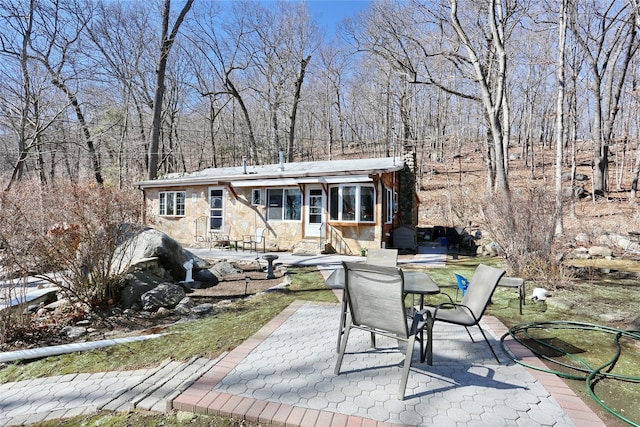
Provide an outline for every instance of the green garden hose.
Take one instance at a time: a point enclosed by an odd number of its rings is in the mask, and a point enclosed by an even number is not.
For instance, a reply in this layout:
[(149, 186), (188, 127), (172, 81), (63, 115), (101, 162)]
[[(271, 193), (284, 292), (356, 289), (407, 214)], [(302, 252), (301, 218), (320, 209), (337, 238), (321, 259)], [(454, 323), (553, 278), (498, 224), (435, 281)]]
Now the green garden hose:
[[(604, 379), (610, 379), (627, 382), (640, 383), (640, 377), (617, 374), (609, 372), (614, 368), (622, 353), (622, 347), (619, 341), (623, 338), (640, 341), (640, 330), (623, 330), (607, 326), (587, 323), (566, 321), (551, 321), (547, 322), (535, 322), (517, 325), (511, 328), (501, 338), (501, 346), (505, 354), (514, 362), (532, 369), (555, 374), (564, 378), (585, 381), (588, 394), (609, 413), (635, 427), (640, 427), (640, 421), (634, 421), (627, 418), (607, 405), (602, 399), (597, 396), (594, 389), (597, 382)], [(574, 329), (614, 335), (615, 352), (609, 360), (595, 368), (582, 358), (558, 346), (551, 343), (549, 339), (540, 337), (539, 330), (563, 330)], [(530, 365), (516, 358), (506, 347), (505, 339), (508, 335), (527, 348), (538, 357), (542, 359), (565, 369), (563, 370), (546, 369)], [(568, 361), (559, 360), (558, 356), (566, 356)], [(548, 355), (552, 352), (553, 356)]]

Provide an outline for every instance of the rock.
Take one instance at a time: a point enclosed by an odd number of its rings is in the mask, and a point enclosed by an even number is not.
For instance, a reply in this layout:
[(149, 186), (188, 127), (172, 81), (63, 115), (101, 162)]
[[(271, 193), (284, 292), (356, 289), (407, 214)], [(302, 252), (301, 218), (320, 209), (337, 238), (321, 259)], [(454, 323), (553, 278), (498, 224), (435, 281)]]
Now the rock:
[(200, 316), (208, 314), (212, 311), (214, 307), (213, 304), (209, 303), (204, 303), (196, 306), (191, 309), (191, 312), (196, 315)]
[(154, 311), (162, 307), (167, 308), (173, 308), (186, 296), (184, 289), (178, 285), (170, 283), (164, 283), (151, 290), (143, 294), (140, 299), (144, 310), (149, 311)]
[(217, 278), (221, 278), (230, 275), (241, 274), (242, 270), (238, 269), (234, 264), (224, 261), (226, 262), (220, 262), (216, 264), (210, 269), (212, 274), (216, 276)]
[(575, 240), (576, 242), (588, 244), (590, 241), (589, 236), (585, 233), (579, 233), (575, 236)]
[(76, 326), (80, 326), (85, 327), (90, 326), (92, 324), (91, 320), (81, 320), (77, 322), (76, 321)]
[(189, 260), (193, 260), (193, 265), (195, 270), (208, 268), (209, 264), (205, 261), (186, 250), (182, 248), (178, 242), (166, 234), (157, 230), (150, 228), (146, 228), (134, 236), (118, 247), (114, 259), (119, 260), (118, 264), (112, 266), (112, 270), (116, 272), (121, 272), (126, 271), (133, 264), (140, 260), (157, 257), (159, 265), (169, 272), (175, 281), (180, 281), (185, 279), (186, 271), (183, 264)]
[(133, 308), (134, 305), (140, 303), (140, 299), (142, 295), (158, 286), (162, 283), (166, 282), (168, 278), (167, 276), (163, 277), (157, 276), (149, 272), (137, 271), (137, 272), (126, 274), (124, 281), (125, 283), (122, 289), (120, 297), (120, 306), (125, 309), (129, 308)]
[(164, 307), (160, 307), (157, 311), (156, 313), (156, 317), (158, 318), (162, 318), (167, 317), (170, 315), (171, 315), (171, 310), (168, 309)]
[(609, 257), (613, 254), (611, 248), (604, 246), (591, 246), (588, 251), (589, 255), (593, 256), (604, 257)]
[(215, 286), (219, 283), (219, 277), (214, 274), (211, 270), (207, 269), (201, 269), (203, 270), (198, 270), (194, 272), (193, 279), (200, 284), (200, 288), (207, 288)]
[(190, 314), (191, 313), (191, 309), (195, 306), (195, 302), (190, 298), (188, 297), (184, 297), (178, 304), (174, 309), (175, 312), (181, 315), (186, 316)]
[(76, 339), (81, 337), (87, 334), (87, 328), (83, 327), (75, 326), (68, 326), (61, 329), (61, 333), (70, 339)]
[(624, 315), (620, 313), (603, 313), (599, 315), (599, 317), (604, 323), (623, 322), (625, 319), (625, 315)]

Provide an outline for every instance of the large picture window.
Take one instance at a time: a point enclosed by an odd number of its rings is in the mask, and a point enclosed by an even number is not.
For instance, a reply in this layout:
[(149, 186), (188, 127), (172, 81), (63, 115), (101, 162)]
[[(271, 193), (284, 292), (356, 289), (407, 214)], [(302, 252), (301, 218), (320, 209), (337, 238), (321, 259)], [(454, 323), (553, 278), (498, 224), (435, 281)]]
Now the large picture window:
[(287, 188), (283, 189), (267, 189), (267, 220), (278, 220), (297, 221), (301, 220), (302, 192), (297, 188)]
[(375, 188), (371, 185), (338, 185), (330, 188), (329, 197), (329, 210), (330, 220), (336, 221), (353, 222), (375, 222)]
[(176, 192), (159, 192), (159, 216), (185, 216), (185, 206), (186, 192), (174, 191)]

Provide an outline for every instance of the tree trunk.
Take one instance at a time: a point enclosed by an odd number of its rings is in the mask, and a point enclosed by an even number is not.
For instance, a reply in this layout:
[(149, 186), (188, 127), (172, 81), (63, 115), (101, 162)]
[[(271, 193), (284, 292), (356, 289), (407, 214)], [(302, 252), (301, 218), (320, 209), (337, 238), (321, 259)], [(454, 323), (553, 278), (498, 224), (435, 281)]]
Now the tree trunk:
[(289, 140), (288, 153), (287, 162), (293, 162), (294, 145), (295, 137), (295, 129), (297, 112), (300, 98), (301, 90), (302, 85), (304, 80), (306, 68), (311, 59), (310, 55), (301, 61), (300, 73), (297, 80), (295, 86), (295, 92), (293, 102), (292, 110), (290, 119)]
[(567, 4), (567, 0), (563, 0), (560, 13), (558, 31), (559, 31), (557, 69), (557, 79), (558, 83), (556, 105), (556, 147), (555, 170), (555, 189), (554, 236), (561, 236), (563, 233), (563, 204), (562, 181), (562, 175), (564, 139), (564, 119), (565, 81), (565, 55), (566, 35), (567, 21), (566, 16)]
[(171, 0), (164, 0), (164, 4), (162, 12), (162, 24), (160, 52), (156, 69), (155, 88), (153, 111), (152, 132), (148, 155), (148, 179), (155, 179), (158, 173), (159, 145), (164, 93), (166, 89), (165, 84), (165, 79), (168, 57), (180, 26), (191, 7), (194, 0), (187, 0), (175, 22), (172, 29), (171, 34), (168, 34)]

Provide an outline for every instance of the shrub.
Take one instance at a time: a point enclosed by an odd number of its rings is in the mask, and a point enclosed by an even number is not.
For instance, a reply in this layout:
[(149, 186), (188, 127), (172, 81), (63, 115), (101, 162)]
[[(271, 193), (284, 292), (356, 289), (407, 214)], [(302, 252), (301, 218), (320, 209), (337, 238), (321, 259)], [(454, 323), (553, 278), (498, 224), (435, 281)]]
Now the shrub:
[(546, 276), (550, 282), (555, 283), (562, 274), (562, 270), (555, 260), (553, 252), (554, 234), (554, 195), (535, 185), (511, 193), (510, 198), (500, 195), (493, 195), (483, 200), (481, 206), (483, 226), (500, 248), (504, 256), (511, 274), (520, 275), (524, 277), (538, 280)]
[(134, 192), (96, 185), (92, 183), (67, 183), (49, 187), (42, 187), (33, 183), (24, 183), (1, 196), (0, 241), (5, 253), (4, 261), (7, 277), (35, 275), (57, 285), (65, 296), (75, 302), (83, 303), (88, 309), (104, 305), (117, 298), (121, 278), (112, 269), (121, 260), (115, 259), (116, 248), (125, 242), (130, 234), (140, 229), (141, 207), (140, 198)]

